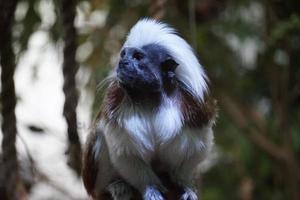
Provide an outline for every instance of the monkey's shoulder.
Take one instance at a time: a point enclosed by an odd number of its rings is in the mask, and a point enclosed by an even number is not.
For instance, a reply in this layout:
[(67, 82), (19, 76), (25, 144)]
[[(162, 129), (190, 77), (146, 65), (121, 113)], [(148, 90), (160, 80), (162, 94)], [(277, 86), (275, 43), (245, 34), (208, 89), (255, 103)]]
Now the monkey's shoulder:
[(113, 117), (114, 110), (115, 112), (121, 104), (125, 95), (124, 91), (120, 86), (117, 81), (112, 81), (114, 82), (111, 82), (107, 89), (101, 106), (96, 116), (94, 123), (96, 124), (102, 118), (106, 119), (107, 120), (111, 120)]
[(198, 99), (188, 92), (184, 90), (181, 90), (181, 110), (185, 125), (190, 128), (201, 128), (209, 124), (214, 122), (217, 115), (217, 103), (215, 99), (211, 96), (207, 94), (204, 96), (203, 100)]

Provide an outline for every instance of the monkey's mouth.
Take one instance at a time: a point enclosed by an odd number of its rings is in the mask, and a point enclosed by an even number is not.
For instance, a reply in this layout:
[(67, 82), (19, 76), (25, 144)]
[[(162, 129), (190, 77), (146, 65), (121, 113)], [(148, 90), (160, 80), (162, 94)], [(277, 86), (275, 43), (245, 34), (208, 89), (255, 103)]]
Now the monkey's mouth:
[(134, 86), (135, 83), (136, 85), (136, 80), (138, 79), (136, 69), (135, 71), (133, 67), (124, 66), (120, 64), (118, 68), (117, 69), (117, 79), (121, 85), (128, 86)]
[(121, 87), (128, 93), (134, 91), (141, 93), (157, 93), (161, 91), (161, 87), (160, 82), (153, 74), (140, 70), (138, 70), (139, 66), (137, 66), (133, 63), (129, 61), (124, 59), (125, 60), (121, 60), (116, 71), (117, 73), (117, 79)]

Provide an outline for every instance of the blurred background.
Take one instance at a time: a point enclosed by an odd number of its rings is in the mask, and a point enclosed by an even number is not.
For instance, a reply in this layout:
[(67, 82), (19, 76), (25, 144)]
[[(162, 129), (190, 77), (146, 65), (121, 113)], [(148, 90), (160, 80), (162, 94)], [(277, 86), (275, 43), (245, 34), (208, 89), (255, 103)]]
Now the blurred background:
[[(16, 67), (14, 77), (17, 104), (15, 109), (17, 130), (16, 143), (20, 182), (24, 187), (22, 195), (30, 199), (88, 199), (78, 172), (80, 168), (80, 144), (83, 145), (93, 118), (100, 106), (103, 93), (97, 86), (115, 64), (120, 49), (130, 27), (143, 17), (153, 17), (172, 25), (192, 46), (210, 78), (211, 92), (218, 101), (219, 115), (215, 128), (215, 140), (216, 146), (204, 168), (199, 189), (203, 200), (235, 199), (248, 200), (255, 199), (300, 200), (300, 0), (110, 0), (70, 1), (70, 7), (75, 6), (74, 30), (64, 22), (65, 16), (60, 10), (61, 0), (19, 0), (12, 18), (11, 43), (15, 57)], [(77, 115), (75, 135), (75, 140), (70, 136), (70, 124), (63, 116), (65, 97), (69, 90), (64, 86), (72, 72), (63, 74), (63, 64), (67, 57), (64, 48), (73, 31), (78, 47), (73, 46), (75, 57), (79, 68), (76, 77), (76, 85), (72, 82), (70, 88), (77, 88), (79, 98), (76, 110)], [(0, 196), (7, 184), (6, 176), (8, 165), (5, 159), (0, 160)], [(3, 95), (0, 100), (0, 107), (4, 113), (6, 105)], [(1, 135), (3, 156), (6, 143)], [(71, 147), (72, 141), (77, 144), (77, 150)], [(4, 124), (5, 116), (1, 115), (0, 122)], [(0, 31), (0, 37), (5, 39), (5, 34)], [(6, 1), (2, 0), (0, 6)]]

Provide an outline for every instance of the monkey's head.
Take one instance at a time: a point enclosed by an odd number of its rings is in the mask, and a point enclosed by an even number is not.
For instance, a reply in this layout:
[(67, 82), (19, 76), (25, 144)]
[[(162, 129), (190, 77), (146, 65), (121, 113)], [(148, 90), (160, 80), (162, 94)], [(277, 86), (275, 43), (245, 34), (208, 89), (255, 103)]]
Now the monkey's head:
[(171, 94), (176, 88), (177, 81), (176, 78), (175, 70), (178, 65), (172, 57), (168, 51), (161, 46), (157, 44), (150, 44), (140, 47), (127, 47), (123, 48), (120, 54), (120, 60), (117, 69), (117, 76), (120, 83), (129, 95), (149, 97), (150, 95), (154, 95), (158, 96), (162, 94), (162, 93)]
[(138, 22), (130, 31), (124, 44), (120, 52), (120, 57), (115, 76), (121, 86), (131, 99), (154, 99), (155, 97), (170, 96), (180, 87), (184, 87), (190, 94), (199, 99), (203, 99), (207, 90), (206, 76), (203, 69), (188, 43), (176, 34), (175, 30), (167, 25), (151, 19), (143, 19)]

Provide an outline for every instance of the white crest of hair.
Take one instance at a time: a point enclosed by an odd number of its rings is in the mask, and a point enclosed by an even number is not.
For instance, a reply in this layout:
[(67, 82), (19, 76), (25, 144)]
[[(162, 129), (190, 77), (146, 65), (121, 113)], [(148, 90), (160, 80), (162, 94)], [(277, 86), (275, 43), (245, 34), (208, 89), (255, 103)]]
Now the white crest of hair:
[(134, 47), (139, 48), (151, 44), (156, 44), (160, 45), (166, 49), (171, 55), (175, 61), (179, 64), (175, 72), (179, 80), (188, 88), (191, 93), (202, 100), (203, 100), (205, 92), (208, 92), (207, 81), (208, 80), (203, 68), (200, 64), (191, 47), (186, 41), (176, 34), (175, 30), (166, 24), (157, 21), (152, 19), (142, 19), (135, 24), (132, 28), (129, 33), (126, 41), (123, 46), (123, 48), (128, 47)]

